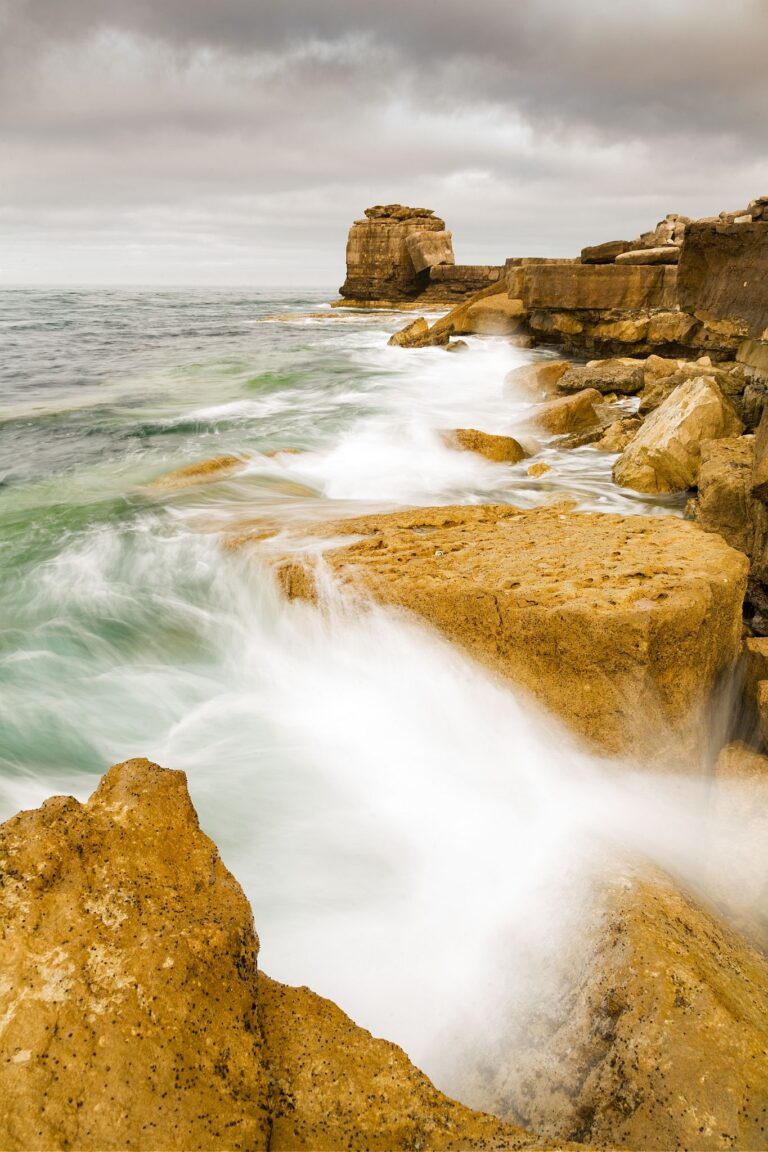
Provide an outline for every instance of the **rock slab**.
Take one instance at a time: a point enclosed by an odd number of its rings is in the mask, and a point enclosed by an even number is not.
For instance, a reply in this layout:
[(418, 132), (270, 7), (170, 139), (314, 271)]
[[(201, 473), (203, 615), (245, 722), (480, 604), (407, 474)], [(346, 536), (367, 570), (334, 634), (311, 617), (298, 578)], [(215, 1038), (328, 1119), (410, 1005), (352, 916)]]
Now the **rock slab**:
[[(425, 509), (340, 521), (323, 527), (328, 535), (363, 535), (363, 540), (325, 552), (325, 562), (343, 585), (418, 614), (466, 650), (525, 689), (596, 746), (609, 751), (651, 755), (676, 763), (690, 763), (700, 748), (704, 710), (719, 674), (732, 665), (740, 652), (741, 616), (748, 561), (718, 538), (678, 519), (573, 512), (562, 506), (526, 511), (503, 505)], [(294, 560), (283, 562), (278, 573), (287, 595), (311, 598), (316, 594), (311, 568)]]

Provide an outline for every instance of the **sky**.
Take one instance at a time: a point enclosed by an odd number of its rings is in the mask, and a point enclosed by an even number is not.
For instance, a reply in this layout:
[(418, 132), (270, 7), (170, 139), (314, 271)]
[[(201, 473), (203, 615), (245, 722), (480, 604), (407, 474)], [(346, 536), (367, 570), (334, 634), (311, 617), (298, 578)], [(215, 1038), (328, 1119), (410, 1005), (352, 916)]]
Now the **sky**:
[(348, 226), (371, 204), (395, 202), (433, 208), (452, 231), (457, 263), (499, 263), (513, 255), (573, 256), (585, 245), (637, 236), (672, 211), (696, 217), (743, 207), (768, 187), (768, 0), (386, 0), (0, 0), (0, 285), (338, 286), (344, 278), (344, 248)]

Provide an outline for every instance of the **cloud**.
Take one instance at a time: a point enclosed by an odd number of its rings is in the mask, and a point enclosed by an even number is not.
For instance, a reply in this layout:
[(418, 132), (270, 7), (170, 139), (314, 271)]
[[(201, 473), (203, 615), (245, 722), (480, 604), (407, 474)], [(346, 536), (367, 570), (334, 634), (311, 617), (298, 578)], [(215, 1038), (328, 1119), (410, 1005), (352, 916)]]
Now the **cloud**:
[(377, 7), (344, 0), (296, 0), (280, 5), (251, 0), (131, 0), (7, 0), (0, 12), (0, 281), (76, 279), (225, 282), (340, 283), (345, 230), (366, 204), (393, 199), (429, 204), (446, 217), (461, 258), (501, 260), (512, 253), (572, 254), (585, 242), (638, 233), (670, 209), (701, 215), (740, 204), (768, 187), (764, 118), (768, 89), (768, 8), (762, 0), (631, 5), (623, 0), (539, 0), (535, 3), (394, 1)]

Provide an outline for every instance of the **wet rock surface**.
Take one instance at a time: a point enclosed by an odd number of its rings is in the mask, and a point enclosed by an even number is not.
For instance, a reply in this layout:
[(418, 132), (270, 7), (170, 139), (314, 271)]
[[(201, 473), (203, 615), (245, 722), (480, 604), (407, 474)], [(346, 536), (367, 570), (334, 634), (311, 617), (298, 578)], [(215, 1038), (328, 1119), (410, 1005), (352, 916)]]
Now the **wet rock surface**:
[(609, 884), (591, 928), (589, 949), (565, 957), (571, 968), (571, 988), (546, 1013), (531, 1021), (532, 1067), (522, 1078), (513, 1063), (505, 1077), (501, 1053), (496, 1074), (479, 1095), (504, 1115), (532, 1124), (552, 1139), (574, 1139), (601, 1146), (635, 1149), (764, 1149), (768, 1136), (765, 1107), (768, 1090), (768, 959), (678, 888), (669, 878), (651, 868), (637, 869)]
[(546, 1146), (516, 1127), (469, 1109), (441, 1095), (400, 1049), (356, 1026), (336, 1006), (304, 988), (287, 988), (257, 972), (258, 942), (246, 897), (197, 823), (183, 773), (165, 770), (143, 759), (113, 766), (86, 805), (60, 795), (0, 826), (2, 933), (0, 940), (0, 1145), (5, 1149), (314, 1149), (492, 1149)]
[[(369, 594), (379, 601), (415, 612), (478, 658), (522, 686), (590, 742), (608, 751), (658, 756), (661, 742), (665, 761), (692, 764), (700, 750), (701, 720), (719, 673), (732, 666), (740, 650), (741, 612), (748, 561), (717, 537), (676, 519), (571, 512), (562, 506), (525, 512), (505, 505), (425, 509), (335, 522), (322, 529), (326, 535), (363, 535), (363, 540), (325, 552), (325, 562), (344, 587)], [(290, 597), (312, 598), (317, 594), (311, 569), (298, 560), (285, 560), (279, 570), (282, 586)]]

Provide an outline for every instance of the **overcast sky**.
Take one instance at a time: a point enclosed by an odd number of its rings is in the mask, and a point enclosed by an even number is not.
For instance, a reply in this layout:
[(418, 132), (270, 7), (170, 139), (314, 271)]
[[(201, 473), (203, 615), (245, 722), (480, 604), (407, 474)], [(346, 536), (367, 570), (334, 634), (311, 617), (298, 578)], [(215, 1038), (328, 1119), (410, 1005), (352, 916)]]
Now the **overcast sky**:
[(574, 255), (585, 244), (638, 235), (671, 210), (695, 216), (743, 206), (768, 186), (768, 0), (385, 0), (0, 0), (0, 284), (43, 283), (306, 285), (336, 287), (342, 279), (348, 225), (370, 204), (394, 201), (429, 207), (447, 219), (458, 262), (500, 262), (509, 255)]

